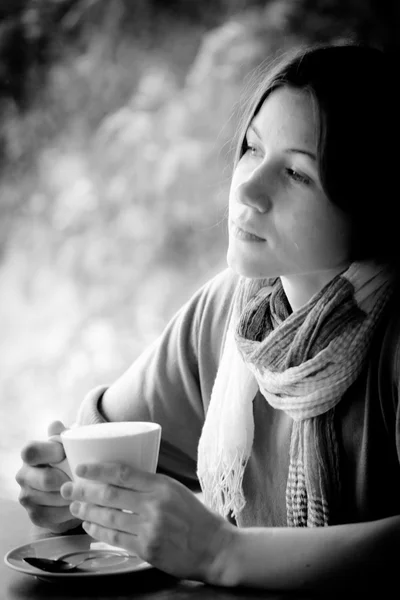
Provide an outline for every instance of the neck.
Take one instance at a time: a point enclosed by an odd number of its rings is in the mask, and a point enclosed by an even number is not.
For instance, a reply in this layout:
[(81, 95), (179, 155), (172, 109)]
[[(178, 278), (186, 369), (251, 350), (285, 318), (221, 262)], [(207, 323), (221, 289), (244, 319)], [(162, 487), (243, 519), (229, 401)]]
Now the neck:
[(330, 281), (337, 275), (341, 273), (347, 269), (349, 265), (342, 265), (337, 268), (309, 273), (296, 274), (285, 276), (281, 276), (281, 283), (293, 312), (299, 309), (303, 306)]

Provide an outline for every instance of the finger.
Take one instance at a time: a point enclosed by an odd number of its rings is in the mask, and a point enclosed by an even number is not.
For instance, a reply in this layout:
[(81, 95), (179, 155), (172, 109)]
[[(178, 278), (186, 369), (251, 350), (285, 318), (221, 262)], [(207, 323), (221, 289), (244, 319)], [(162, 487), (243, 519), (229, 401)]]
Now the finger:
[(78, 481), (74, 482), (68, 482), (62, 485), (60, 492), (64, 499), (75, 500), (104, 507), (130, 511), (137, 513), (141, 512), (143, 494), (139, 494), (133, 491), (100, 482), (88, 481)]
[(70, 511), (73, 516), (83, 521), (88, 521), (109, 529), (113, 529), (125, 532), (133, 535), (137, 535), (138, 526), (141, 521), (139, 515), (133, 513), (129, 513), (114, 509), (101, 507), (93, 504), (88, 504), (84, 502), (75, 501), (70, 504)]
[(96, 463), (82, 464), (78, 465), (75, 471), (78, 476), (86, 479), (100, 481), (117, 486), (123, 487), (140, 492), (148, 492), (152, 491), (157, 483), (164, 476), (157, 474), (151, 473), (139, 470), (122, 463)]
[(109, 529), (95, 523), (84, 521), (82, 524), (83, 529), (92, 537), (98, 540), (127, 550), (131, 555), (138, 556), (144, 560), (146, 560), (139, 555), (140, 543), (138, 536), (130, 534), (117, 530)]
[(21, 457), (23, 461), (31, 466), (35, 466), (61, 462), (65, 457), (63, 446), (59, 442), (43, 441), (31, 441), (21, 450)]
[(49, 424), (47, 432), (48, 436), (57, 435), (59, 434), (66, 429), (67, 429), (64, 424), (61, 421), (57, 420)]
[(15, 479), (22, 489), (26, 487), (42, 492), (56, 492), (59, 494), (62, 484), (70, 480), (68, 476), (62, 471), (56, 468), (48, 467), (32, 467), (25, 465), (17, 472)]

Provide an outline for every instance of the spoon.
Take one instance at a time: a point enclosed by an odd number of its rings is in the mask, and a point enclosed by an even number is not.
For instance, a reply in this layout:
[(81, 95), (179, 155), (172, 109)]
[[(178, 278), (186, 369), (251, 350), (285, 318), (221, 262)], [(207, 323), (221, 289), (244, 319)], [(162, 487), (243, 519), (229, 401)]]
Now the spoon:
[[(89, 556), (77, 563), (73, 564), (61, 558), (57, 559), (53, 559), (38, 557), (24, 557), (23, 560), (32, 566), (48, 572), (55, 573), (61, 573), (79, 571), (78, 567), (85, 562), (99, 557), (97, 553), (96, 555)], [(102, 554), (102, 558), (111, 556), (115, 556), (115, 553)]]

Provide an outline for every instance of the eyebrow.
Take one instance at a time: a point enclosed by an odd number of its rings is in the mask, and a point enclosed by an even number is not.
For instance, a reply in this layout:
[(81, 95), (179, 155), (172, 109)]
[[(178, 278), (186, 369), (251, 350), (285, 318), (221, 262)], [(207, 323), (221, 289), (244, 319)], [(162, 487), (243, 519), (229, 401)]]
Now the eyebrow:
[[(313, 161), (317, 161), (317, 159), (316, 154), (308, 150), (301, 148), (289, 148), (285, 150), (285, 152), (290, 154), (295, 153), (303, 154), (307, 156), (313, 160)], [(256, 126), (252, 123), (251, 122), (248, 128), (249, 129), (251, 129), (260, 140), (261, 142), (262, 138), (261, 135)]]

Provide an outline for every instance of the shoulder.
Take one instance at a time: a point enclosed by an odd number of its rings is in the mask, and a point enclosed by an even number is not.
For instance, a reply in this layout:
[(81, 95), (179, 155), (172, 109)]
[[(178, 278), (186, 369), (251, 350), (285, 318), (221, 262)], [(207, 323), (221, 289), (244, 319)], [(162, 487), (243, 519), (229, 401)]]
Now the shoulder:
[(200, 289), (207, 291), (212, 294), (217, 294), (223, 295), (228, 292), (233, 291), (236, 287), (238, 283), (240, 278), (238, 274), (234, 272), (231, 268), (226, 268), (219, 272), (207, 281)]
[(192, 296), (182, 309), (185, 312), (195, 312), (195, 317), (200, 321), (204, 321), (204, 319), (209, 319), (213, 320), (218, 319), (226, 320), (229, 316), (233, 306), (234, 294), (239, 281), (239, 276), (230, 269), (227, 268), (217, 274), (200, 287)]
[(240, 277), (230, 269), (225, 269), (213, 277), (202, 286), (197, 291), (183, 308), (181, 314), (182, 324), (189, 324), (193, 335), (193, 341), (198, 356), (208, 353), (218, 362), (228, 326), (234, 305), (235, 291), (239, 281)]
[(199, 344), (204, 345), (215, 339), (216, 343), (225, 336), (225, 331), (229, 322), (233, 307), (236, 287), (239, 281), (239, 276), (230, 269), (224, 269), (199, 287), (180, 308), (171, 319), (163, 333), (162, 337), (177, 338), (190, 341), (195, 349)]
[(217, 307), (221, 308), (230, 306), (232, 302), (234, 293), (239, 281), (239, 277), (235, 272), (228, 268), (227, 268), (209, 280), (200, 290), (200, 292), (203, 302), (213, 304)]

